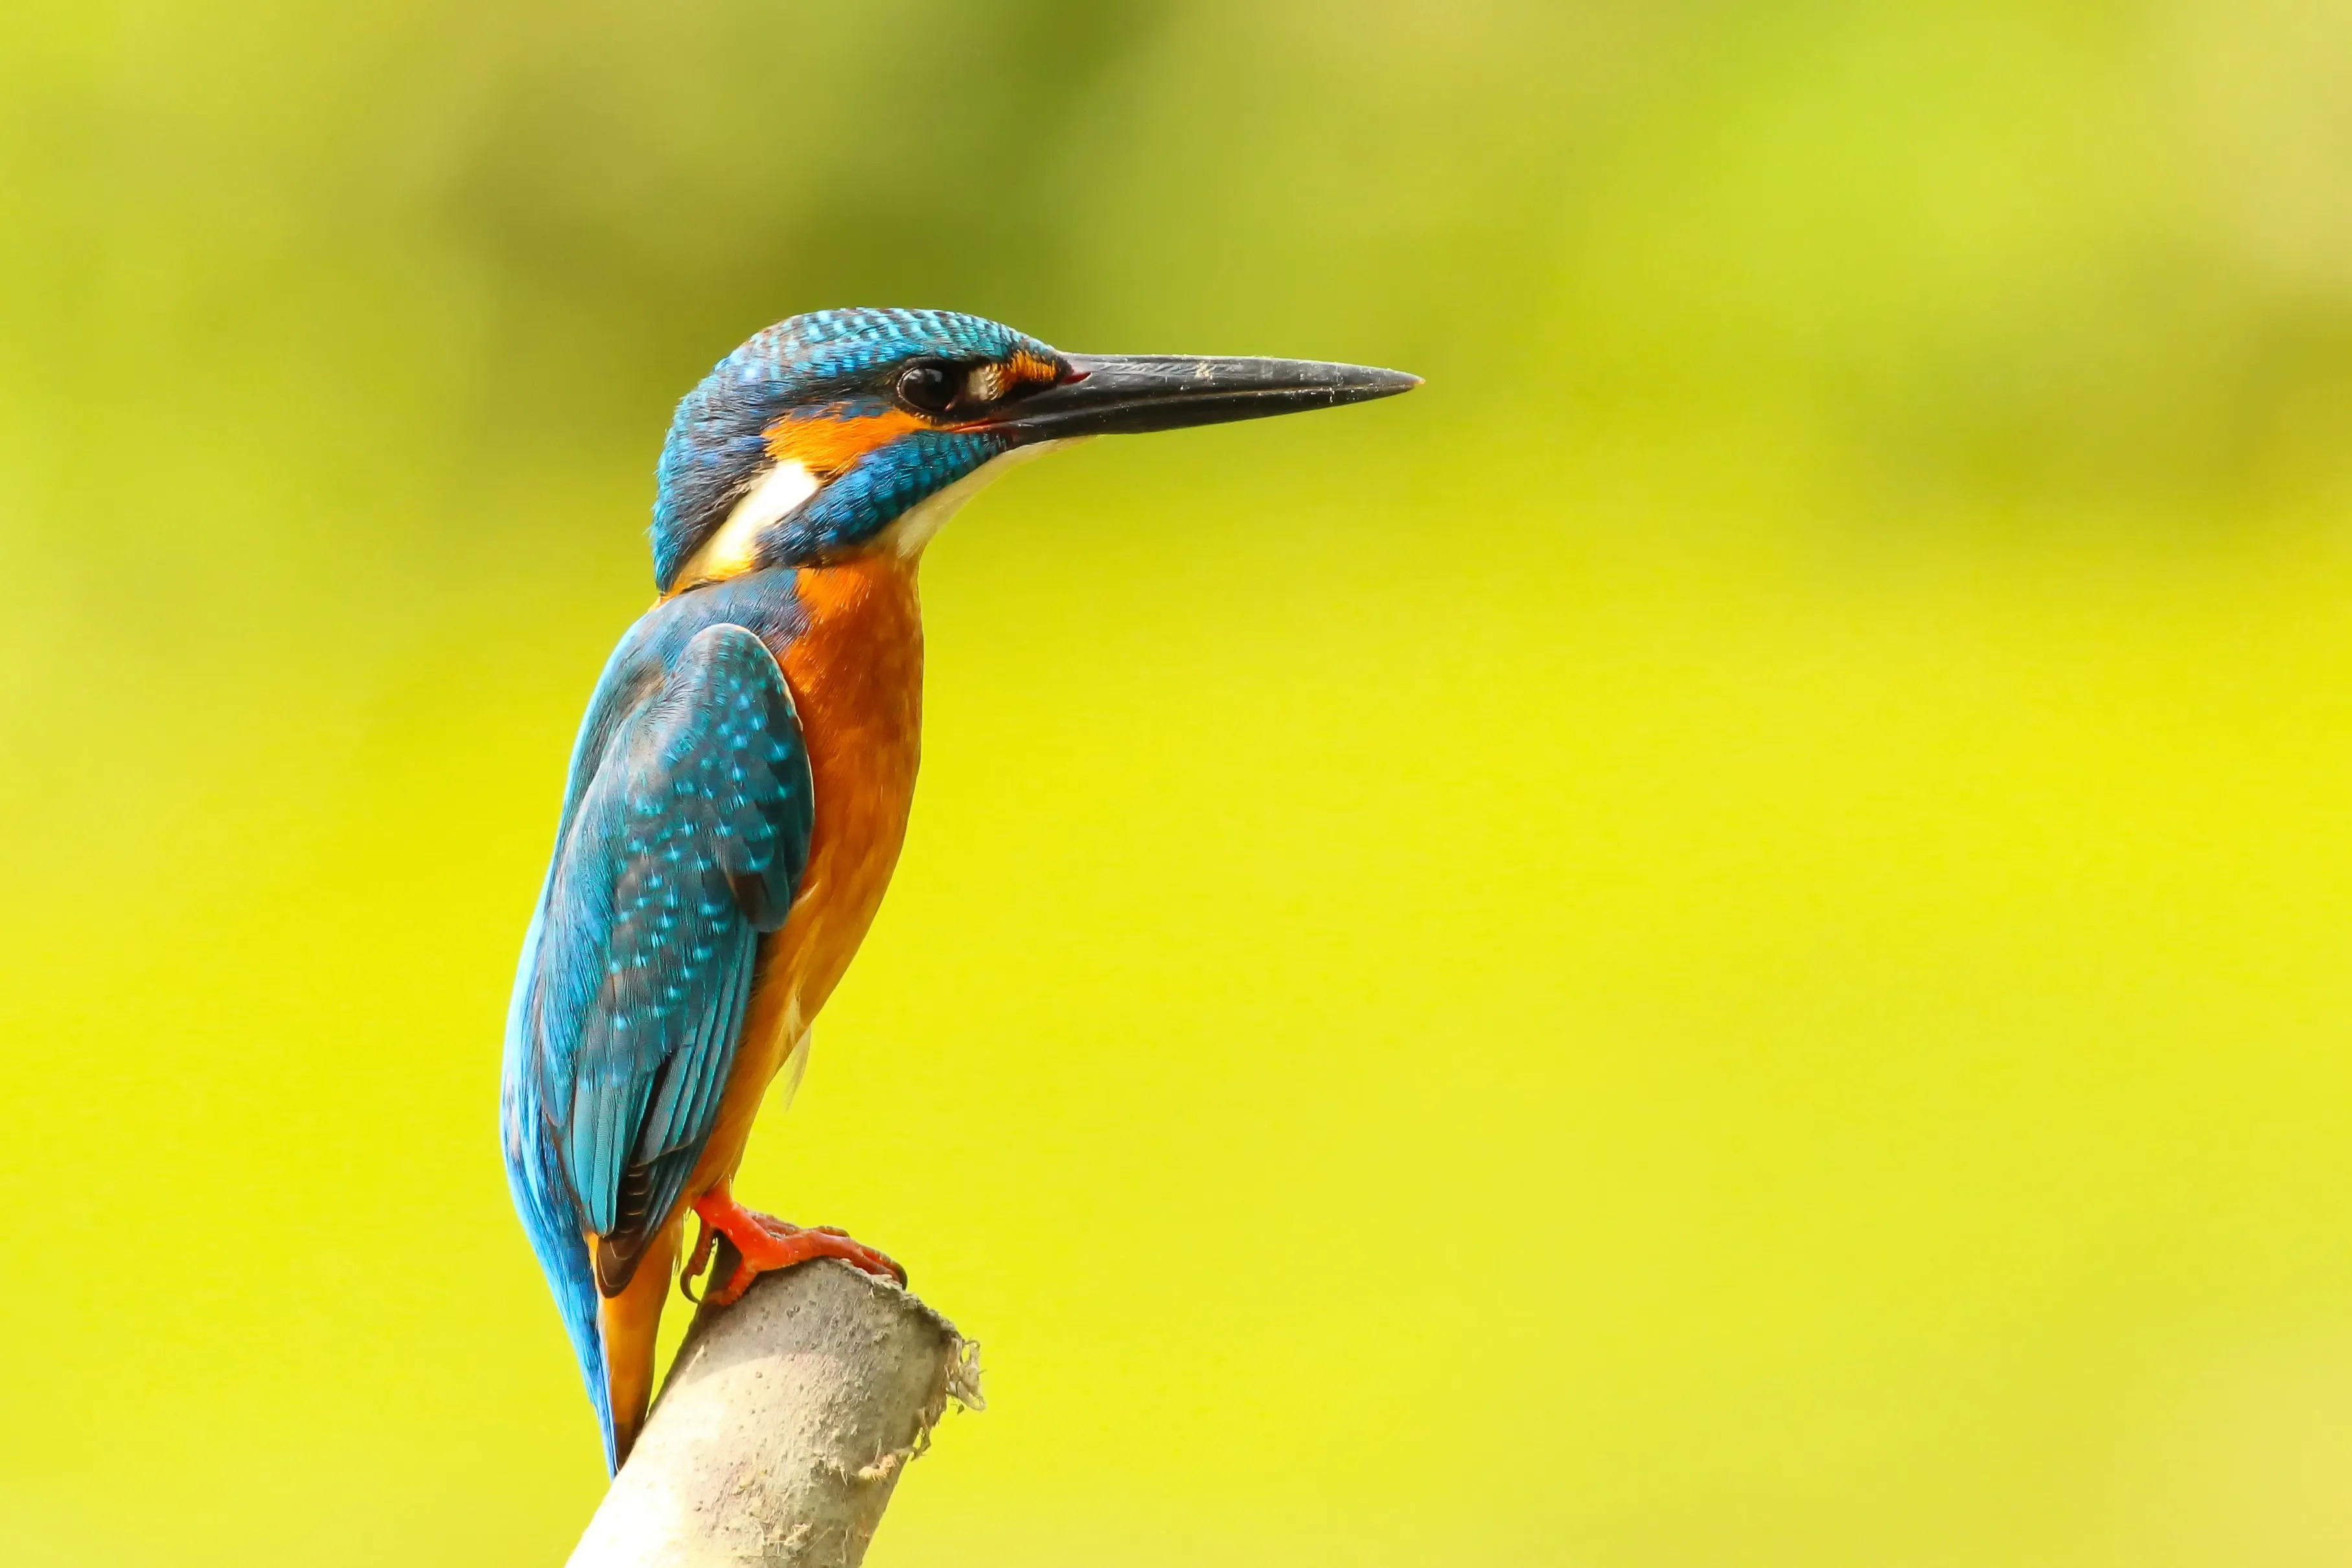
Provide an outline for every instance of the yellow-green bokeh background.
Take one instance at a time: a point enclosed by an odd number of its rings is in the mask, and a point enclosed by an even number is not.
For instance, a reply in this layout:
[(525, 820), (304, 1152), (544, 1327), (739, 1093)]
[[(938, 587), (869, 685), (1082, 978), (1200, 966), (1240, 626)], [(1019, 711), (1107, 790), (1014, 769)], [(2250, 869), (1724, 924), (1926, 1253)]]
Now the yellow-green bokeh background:
[(933, 550), (927, 773), (898, 885), (818, 1037), (802, 1100), (756, 1143), (746, 1194), (886, 1245), (986, 1347), (992, 1408), (952, 1424), (899, 1494), (875, 1563), (2333, 1565), (2352, 1560), (2352, 19), (2343, 4), (887, 4), (35, 0), (0, 15), (0, 1556), (28, 1564), (555, 1563), (601, 1486), (588, 1411), (505, 1196), (492, 1136), (498, 1035), (572, 725), (607, 646), (646, 599), (647, 476), (671, 401), (751, 329), (822, 303), (928, 303), (987, 311), (1071, 348), (1279, 353), (1403, 364), (1430, 384), (1377, 409), (1086, 448), (992, 491)]

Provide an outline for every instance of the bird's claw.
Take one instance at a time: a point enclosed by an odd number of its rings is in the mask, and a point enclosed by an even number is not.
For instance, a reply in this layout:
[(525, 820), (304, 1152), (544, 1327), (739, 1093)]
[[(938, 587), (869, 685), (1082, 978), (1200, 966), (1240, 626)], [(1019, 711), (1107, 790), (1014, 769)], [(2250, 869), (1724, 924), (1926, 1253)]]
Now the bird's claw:
[(697, 1215), (697, 1238), (680, 1271), (678, 1284), (681, 1296), (698, 1306), (703, 1299), (696, 1294), (695, 1284), (711, 1260), (719, 1233), (698, 1211)]
[(758, 1275), (824, 1258), (838, 1258), (865, 1272), (906, 1285), (907, 1271), (887, 1257), (850, 1238), (845, 1230), (832, 1226), (801, 1227), (737, 1204), (722, 1184), (694, 1205), (699, 1233), (680, 1278), (681, 1293), (697, 1300), (690, 1287), (709, 1262), (719, 1236), (726, 1236), (741, 1258), (727, 1284), (699, 1300), (712, 1307), (726, 1307), (740, 1300)]

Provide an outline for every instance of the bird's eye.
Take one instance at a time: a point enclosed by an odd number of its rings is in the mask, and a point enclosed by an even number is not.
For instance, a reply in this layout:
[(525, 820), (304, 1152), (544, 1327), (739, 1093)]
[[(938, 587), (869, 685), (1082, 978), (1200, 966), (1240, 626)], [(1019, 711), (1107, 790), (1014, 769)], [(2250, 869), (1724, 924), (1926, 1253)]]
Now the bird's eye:
[(935, 362), (923, 362), (909, 366), (900, 373), (896, 384), (897, 394), (901, 400), (915, 409), (934, 415), (943, 413), (952, 405), (962, 387), (963, 378), (958, 368)]

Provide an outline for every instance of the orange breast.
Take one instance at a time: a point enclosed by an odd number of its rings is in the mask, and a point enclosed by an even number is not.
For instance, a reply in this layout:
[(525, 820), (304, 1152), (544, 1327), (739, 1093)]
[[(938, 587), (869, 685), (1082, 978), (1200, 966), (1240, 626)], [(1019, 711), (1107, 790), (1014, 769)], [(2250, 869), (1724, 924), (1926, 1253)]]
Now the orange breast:
[(886, 551), (835, 566), (801, 570), (795, 589), (806, 616), (805, 631), (775, 651), (796, 705), (812, 765), (815, 812), (810, 859), (786, 924), (765, 941), (744, 1035), (712, 1137), (687, 1190), (688, 1203), (737, 1169), (763, 1092), (842, 976), (877, 910), (903, 843), (919, 758), (922, 642), (914, 563)]

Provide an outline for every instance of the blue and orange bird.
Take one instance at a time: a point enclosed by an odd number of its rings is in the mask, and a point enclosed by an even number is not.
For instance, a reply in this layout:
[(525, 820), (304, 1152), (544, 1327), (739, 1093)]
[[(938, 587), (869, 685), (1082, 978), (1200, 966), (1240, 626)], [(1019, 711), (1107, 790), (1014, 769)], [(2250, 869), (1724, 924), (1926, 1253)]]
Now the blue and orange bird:
[(1067, 355), (996, 322), (942, 310), (842, 310), (797, 316), (759, 333), (728, 356), (680, 403), (658, 461), (651, 534), (657, 601), (624, 636), (595, 686), (572, 757), (554, 851), (522, 948), (504, 1049), (500, 1131), (512, 1194), (568, 1330), (615, 1470), (644, 1421), (654, 1383), (656, 1333), (689, 1212), (701, 1222), (682, 1289), (724, 1235), (743, 1261), (709, 1297), (729, 1304), (761, 1273), (825, 1257), (904, 1280), (895, 1263), (835, 1230), (793, 1226), (740, 1205), (730, 1189), (766, 1089), (805, 1065), (811, 1022), (843, 975), (876, 913), (901, 847), (918, 770), (922, 650), (916, 578), (925, 543), (980, 486), (1021, 458), (1091, 435), (1149, 432), (1339, 405), (1407, 391), (1418, 379), (1384, 369), (1274, 359)]

